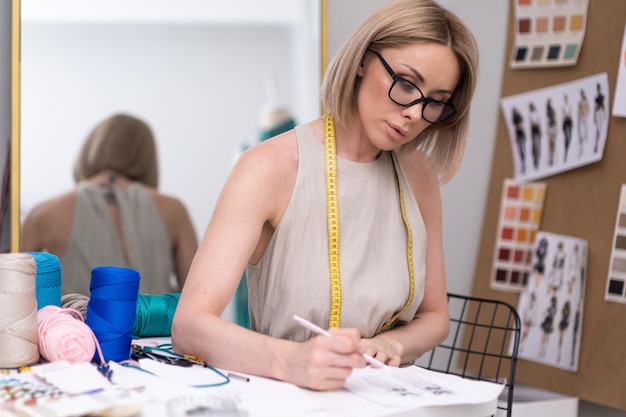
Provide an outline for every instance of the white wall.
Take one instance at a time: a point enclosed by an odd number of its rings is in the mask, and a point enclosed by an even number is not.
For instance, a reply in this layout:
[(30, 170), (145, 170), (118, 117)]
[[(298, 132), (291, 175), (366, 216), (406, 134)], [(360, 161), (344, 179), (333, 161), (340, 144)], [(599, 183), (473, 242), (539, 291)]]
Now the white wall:
[(255, 142), (259, 132), (258, 118), (260, 108), (267, 100), (265, 81), (268, 75), (277, 78), (280, 100), (291, 110), (297, 121), (304, 121), (319, 116), (319, 19), (307, 20), (300, 17), (316, 2), (300, 1), (301, 9), (292, 7), (292, 17), (266, 21), (258, 14), (239, 23), (198, 20), (201, 13), (196, 13), (196, 20), (184, 24), (177, 20), (145, 19), (140, 24), (121, 22), (119, 16), (87, 23), (76, 23), (67, 15), (42, 18), (40, 8), (25, 12), (22, 25), (22, 106), (21, 203), (23, 214), (36, 202), (73, 187), (72, 166), (80, 145), (88, 132), (96, 123), (115, 112), (126, 111), (143, 118), (152, 126), (158, 142), (162, 191), (180, 197), (187, 205), (199, 236), (204, 232), (220, 190), (242, 145)]

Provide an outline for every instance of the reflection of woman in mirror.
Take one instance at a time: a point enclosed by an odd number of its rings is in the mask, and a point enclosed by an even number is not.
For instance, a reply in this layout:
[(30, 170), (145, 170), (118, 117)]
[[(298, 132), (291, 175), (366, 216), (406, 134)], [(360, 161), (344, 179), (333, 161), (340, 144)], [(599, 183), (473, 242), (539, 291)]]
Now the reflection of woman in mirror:
[[(440, 184), (453, 177), (459, 164), (467, 132), (469, 109), (476, 81), (477, 47), (470, 31), (457, 17), (433, 0), (390, 0), (364, 22), (339, 50), (325, 73), (321, 96), (328, 114), (255, 145), (241, 155), (224, 186), (193, 263), (178, 304), (172, 327), (172, 342), (176, 352), (196, 355), (214, 366), (272, 378), (319, 390), (342, 387), (353, 369), (367, 365), (361, 354), (366, 353), (391, 367), (412, 361), (442, 342), (449, 332), (449, 319), (442, 248)], [(245, 268), (248, 280), (251, 330), (220, 318), (236, 290)], [(297, 314), (330, 331), (333, 337), (317, 336), (293, 319)]]
[(197, 237), (186, 208), (177, 198), (161, 194), (158, 190), (158, 169), (156, 144), (150, 127), (140, 119), (124, 114), (118, 114), (104, 120), (91, 131), (83, 144), (74, 167), (75, 189), (37, 205), (28, 212), (21, 226), (21, 251), (45, 251), (55, 254), (62, 263), (62, 289), (64, 294), (73, 293), (89, 295), (91, 271), (94, 267), (106, 265), (131, 267), (141, 274), (140, 293), (159, 294), (178, 291), (184, 282), (197, 246)]
[(600, 138), (603, 132), (604, 125), (606, 118), (605, 97), (602, 92), (600, 83), (597, 83), (596, 86), (597, 93), (594, 100), (594, 120), (596, 128), (596, 134), (595, 139), (594, 152), (597, 152)]
[(546, 105), (547, 126), (548, 142), (548, 164), (552, 167), (554, 160), (554, 156), (556, 144), (557, 130), (556, 112), (552, 104), (552, 100), (548, 98)]
[(515, 134), (515, 139), (518, 151), (518, 155), (520, 160), (520, 173), (523, 174), (525, 173), (525, 169), (526, 161), (525, 163), (526, 147), (526, 136), (523, 121), (523, 117), (521, 113), (516, 106), (512, 110), (512, 121), (514, 126)]

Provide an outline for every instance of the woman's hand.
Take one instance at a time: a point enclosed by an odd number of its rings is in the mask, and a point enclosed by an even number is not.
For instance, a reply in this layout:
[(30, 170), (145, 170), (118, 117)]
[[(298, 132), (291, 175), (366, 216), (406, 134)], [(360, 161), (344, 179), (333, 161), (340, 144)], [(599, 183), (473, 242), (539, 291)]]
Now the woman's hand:
[(362, 339), (362, 342), (365, 347), (365, 352), (373, 357), (389, 366), (400, 366), (401, 362), (401, 344), (390, 337), (383, 337), (384, 334), (370, 339)]
[(353, 328), (344, 328), (340, 329), (330, 329), (331, 337), (325, 336), (317, 336), (305, 342), (297, 344), (288, 362), (283, 364), (290, 375), (286, 379), (301, 387), (317, 390), (335, 389), (345, 385), (347, 378), (351, 375), (353, 368), (363, 368), (366, 363), (361, 355), (364, 351), (359, 331)]

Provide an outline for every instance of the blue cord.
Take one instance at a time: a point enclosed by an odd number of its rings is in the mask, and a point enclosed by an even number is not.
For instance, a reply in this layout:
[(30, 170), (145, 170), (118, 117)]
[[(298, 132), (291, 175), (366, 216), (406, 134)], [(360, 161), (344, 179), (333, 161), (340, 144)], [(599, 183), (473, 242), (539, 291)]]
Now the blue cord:
[[(140, 349), (146, 353), (150, 354), (150, 358), (169, 365), (179, 366), (167, 359), (168, 357), (179, 361), (186, 361), (193, 365), (194, 364), (202, 366), (209, 369), (223, 378), (224, 378), (224, 381), (212, 384), (189, 385), (190, 387), (199, 388), (203, 388), (221, 386), (230, 383), (230, 377), (219, 370), (218, 369), (199, 360), (194, 360), (192, 361), (187, 357), (178, 354), (173, 351), (171, 343), (167, 343), (165, 344), (161, 344), (155, 347), (133, 345), (133, 349)], [(141, 368), (142, 367), (126, 363), (121, 364), (127, 367), (133, 368), (152, 375), (159, 377), (159, 375)], [(154, 356), (161, 352), (167, 355)]]

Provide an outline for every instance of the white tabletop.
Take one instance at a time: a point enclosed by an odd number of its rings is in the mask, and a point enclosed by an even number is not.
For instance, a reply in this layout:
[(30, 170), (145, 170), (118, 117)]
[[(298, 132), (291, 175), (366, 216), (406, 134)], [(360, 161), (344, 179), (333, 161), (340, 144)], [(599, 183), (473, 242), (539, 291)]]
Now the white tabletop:
[[(497, 399), (492, 399), (476, 404), (467, 404), (423, 406), (416, 402), (414, 406), (391, 407), (356, 394), (346, 388), (321, 392), (299, 388), (291, 384), (254, 376), (249, 376), (248, 382), (233, 378), (226, 385), (213, 387), (195, 388), (175, 382), (180, 376), (157, 377), (132, 369), (114, 367), (114, 381), (127, 388), (142, 386), (146, 401), (140, 416), (145, 417), (174, 417), (190, 415), (202, 416), (201, 411), (204, 403), (221, 399), (236, 405), (238, 411), (233, 411), (232, 417), (272, 417), (291, 416), (314, 417), (401, 417), (408, 416), (431, 417), (456, 417), (460, 415), (471, 417), (480, 417), (489, 416), (496, 413)], [(186, 372), (190, 372), (188, 368), (173, 367), (182, 375)], [(174, 414), (175, 409), (179, 409), (179, 414)], [(193, 381), (195, 377), (190, 377), (189, 381)], [(223, 417), (231, 417), (230, 413)]]

